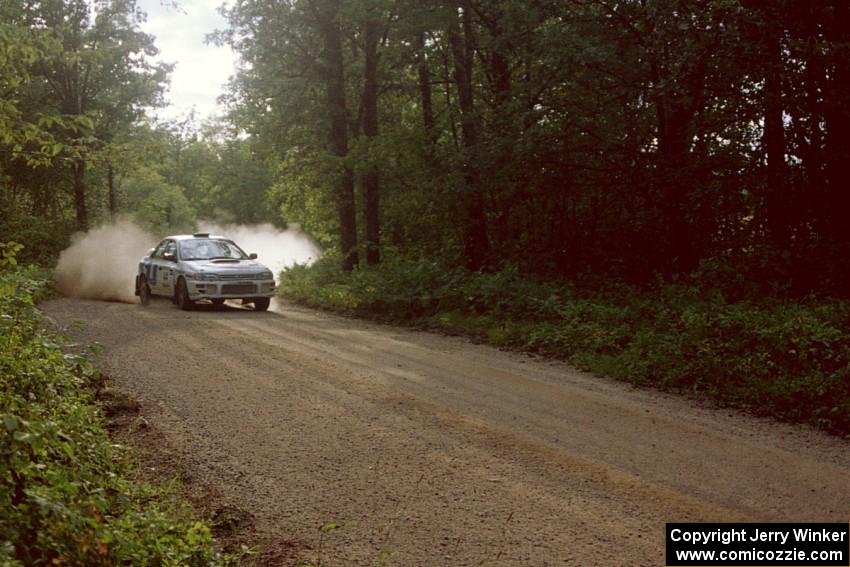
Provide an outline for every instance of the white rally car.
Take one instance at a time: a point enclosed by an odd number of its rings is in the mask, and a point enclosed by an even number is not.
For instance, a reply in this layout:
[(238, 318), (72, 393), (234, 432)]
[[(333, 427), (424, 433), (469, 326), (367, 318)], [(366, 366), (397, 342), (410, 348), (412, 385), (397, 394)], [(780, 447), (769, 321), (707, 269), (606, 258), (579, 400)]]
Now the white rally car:
[(166, 237), (140, 261), (135, 281), (135, 292), (143, 305), (147, 305), (152, 295), (172, 297), (178, 307), (184, 310), (191, 309), (197, 300), (208, 300), (215, 304), (221, 304), (227, 299), (241, 299), (243, 303), (252, 303), (256, 311), (266, 311), (276, 290), (272, 272), (264, 265), (256, 260), (257, 254), (247, 254), (230, 239), (205, 233), (191, 235), (179, 235)]

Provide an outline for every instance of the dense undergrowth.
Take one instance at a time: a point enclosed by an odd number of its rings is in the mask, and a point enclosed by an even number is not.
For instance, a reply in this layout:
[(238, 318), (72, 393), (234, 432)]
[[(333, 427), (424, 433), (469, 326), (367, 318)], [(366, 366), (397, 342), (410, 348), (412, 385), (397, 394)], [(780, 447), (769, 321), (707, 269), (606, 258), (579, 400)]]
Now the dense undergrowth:
[(100, 378), (86, 357), (69, 353), (68, 343), (47, 326), (34, 305), (49, 289), (48, 276), (33, 269), (4, 269), (0, 265), (0, 565), (176, 565), (194, 566), (221, 565), (227, 561), (213, 549), (210, 528), (193, 519), (190, 512), (175, 494), (134, 481), (126, 452), (110, 442), (93, 398), (93, 387)]
[(771, 415), (784, 420), (808, 423), (839, 434), (850, 434), (850, 303), (845, 301), (727, 300), (717, 286), (705, 287), (694, 281), (644, 290), (623, 286), (584, 288), (543, 283), (524, 278), (514, 268), (486, 274), (447, 269), (432, 261), (389, 260), (378, 267), (357, 269), (348, 275), (340, 270), (335, 259), (325, 259), (309, 267), (297, 266), (282, 273), (280, 293), (290, 300), (337, 311), (405, 323), (425, 324), (454, 332), (470, 333), (486, 338), (490, 343), (566, 358), (581, 368), (643, 385), (689, 392), (762, 415)]

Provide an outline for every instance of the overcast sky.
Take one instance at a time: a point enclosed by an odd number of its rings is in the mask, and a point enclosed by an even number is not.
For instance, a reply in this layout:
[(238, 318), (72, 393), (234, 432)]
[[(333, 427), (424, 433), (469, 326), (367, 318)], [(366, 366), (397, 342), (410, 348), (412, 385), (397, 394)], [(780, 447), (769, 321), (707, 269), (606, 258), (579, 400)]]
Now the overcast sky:
[(223, 0), (178, 0), (180, 10), (174, 9), (170, 0), (139, 0), (138, 4), (148, 15), (147, 21), (142, 27), (144, 31), (155, 36), (155, 44), (160, 49), (160, 60), (176, 64), (166, 98), (171, 103), (169, 107), (158, 110), (156, 114), (163, 119), (177, 118), (188, 114), (194, 106), (199, 119), (203, 119), (221, 110), (217, 107), (216, 99), (223, 91), (228, 77), (233, 74), (236, 57), (229, 48), (212, 46), (205, 43), (206, 34), (225, 27), (225, 22), (217, 11)]

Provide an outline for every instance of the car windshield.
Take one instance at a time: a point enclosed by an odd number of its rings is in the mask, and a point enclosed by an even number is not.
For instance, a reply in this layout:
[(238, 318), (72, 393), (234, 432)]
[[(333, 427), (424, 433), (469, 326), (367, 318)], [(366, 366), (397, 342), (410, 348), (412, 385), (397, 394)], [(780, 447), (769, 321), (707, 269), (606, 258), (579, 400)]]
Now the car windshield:
[(249, 257), (233, 242), (228, 240), (216, 239), (194, 239), (190, 240), (180, 241), (181, 258), (186, 261), (218, 259), (246, 259)]

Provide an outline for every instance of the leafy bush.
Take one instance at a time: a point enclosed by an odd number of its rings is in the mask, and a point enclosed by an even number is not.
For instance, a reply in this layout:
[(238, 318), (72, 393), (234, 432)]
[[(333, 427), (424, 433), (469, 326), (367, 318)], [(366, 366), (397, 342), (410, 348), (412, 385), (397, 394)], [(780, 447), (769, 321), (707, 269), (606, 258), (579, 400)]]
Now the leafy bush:
[(649, 291), (618, 285), (589, 291), (527, 279), (510, 266), (496, 273), (472, 273), (439, 265), (434, 261), (391, 258), (382, 265), (343, 273), (336, 258), (327, 258), (311, 267), (297, 267), (282, 273), (280, 293), (285, 297), (315, 306), (391, 320), (427, 323), (450, 331), (476, 334), (492, 343), (568, 358), (580, 367), (637, 383), (691, 392), (758, 413), (812, 424), (838, 433), (850, 433), (850, 303), (838, 301), (793, 302), (772, 300), (757, 304), (750, 301), (727, 301), (718, 290), (674, 284)]
[(140, 486), (127, 481), (129, 471), (120, 449), (110, 443), (93, 400), (90, 388), (98, 378), (95, 370), (85, 357), (65, 352), (63, 339), (47, 329), (34, 303), (48, 291), (49, 277), (32, 269), (0, 270), (0, 565), (64, 564), (75, 565), (217, 565), (225, 562), (211, 546), (211, 532), (205, 524), (194, 521), (185, 507), (150, 486)]
[(338, 268), (339, 259), (333, 256), (326, 256), (310, 267), (296, 266), (284, 272), (281, 279), (281, 286), (284, 295), (307, 304), (329, 307), (339, 311), (350, 313), (381, 312), (392, 318), (406, 320), (413, 319), (433, 310), (440, 302), (441, 298), (453, 292), (453, 274), (435, 263), (427, 261), (405, 262), (390, 260), (373, 269), (357, 269), (347, 275)]
[(17, 265), (17, 254), (23, 249), (23, 245), (12, 241), (9, 242), (0, 242), (0, 269)]
[[(17, 256), (18, 262), (22, 264), (35, 263), (42, 265), (49, 265), (54, 264), (61, 251), (69, 245), (71, 235), (75, 229), (73, 223), (63, 220), (47, 220), (11, 208), (0, 212), (0, 234), (2, 238), (23, 244), (24, 248), (18, 251)], [(5, 204), (0, 202), (0, 208)]]

